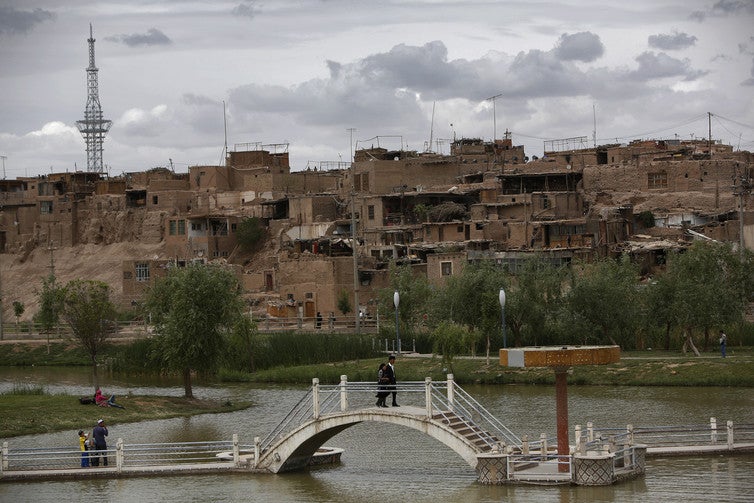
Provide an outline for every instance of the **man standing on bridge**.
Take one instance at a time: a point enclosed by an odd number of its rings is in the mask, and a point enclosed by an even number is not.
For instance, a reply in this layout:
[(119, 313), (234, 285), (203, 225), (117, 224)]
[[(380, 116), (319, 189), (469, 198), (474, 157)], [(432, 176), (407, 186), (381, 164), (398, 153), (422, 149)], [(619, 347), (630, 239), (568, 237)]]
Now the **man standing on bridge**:
[(396, 379), (394, 366), (395, 360), (395, 355), (390, 355), (388, 360), (388, 364), (385, 369), (384, 374), (389, 380), (390, 385), (388, 389), (392, 390), (392, 407), (399, 407), (396, 400), (396, 394), (397, 396), (396, 387), (397, 382)]

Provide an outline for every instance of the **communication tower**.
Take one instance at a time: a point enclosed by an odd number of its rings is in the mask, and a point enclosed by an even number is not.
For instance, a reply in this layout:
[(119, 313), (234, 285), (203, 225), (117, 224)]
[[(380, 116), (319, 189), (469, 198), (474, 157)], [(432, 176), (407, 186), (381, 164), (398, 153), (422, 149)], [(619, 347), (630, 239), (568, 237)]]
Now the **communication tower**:
[(89, 65), (87, 69), (87, 101), (84, 119), (76, 122), (78, 128), (85, 140), (87, 156), (87, 172), (103, 173), (103, 161), (102, 156), (104, 139), (113, 121), (103, 119), (98, 90), (98, 69), (95, 64), (95, 55), (93, 31), (90, 23), (90, 36), (88, 40), (89, 52)]

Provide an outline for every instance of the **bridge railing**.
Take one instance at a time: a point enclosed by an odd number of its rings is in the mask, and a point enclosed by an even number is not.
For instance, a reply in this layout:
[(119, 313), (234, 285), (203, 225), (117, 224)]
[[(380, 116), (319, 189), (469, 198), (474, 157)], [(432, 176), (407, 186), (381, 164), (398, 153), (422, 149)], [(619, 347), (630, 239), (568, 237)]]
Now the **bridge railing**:
[(470, 427), (475, 426), (480, 432), (479, 437), (491, 449), (502, 447), (501, 442), (510, 445), (521, 445), (521, 440), (496, 417), (492, 414), (470, 395), (453, 381), (453, 374), (448, 374), (448, 381), (432, 382), (432, 401), (434, 413), (442, 416), (446, 420), (451, 420), (448, 413), (451, 412), (465, 421)]
[(428, 417), (438, 417), (448, 423), (462, 421), (469, 430), (491, 450), (502, 449), (502, 445), (520, 445), (521, 440), (471, 396), (453, 381), (453, 375), (449, 373), (447, 381), (436, 381), (426, 378), (424, 382), (419, 381), (401, 382), (388, 388), (383, 387), (379, 388), (376, 382), (349, 382), (346, 375), (341, 376), (341, 383), (334, 385), (320, 385), (318, 379), (313, 379), (312, 387), (267, 436), (257, 444), (260, 453), (264, 452), (280, 439), (307, 421), (319, 418), (323, 415), (373, 407), (375, 395), (380, 391), (396, 391), (403, 406), (416, 405), (425, 409)]

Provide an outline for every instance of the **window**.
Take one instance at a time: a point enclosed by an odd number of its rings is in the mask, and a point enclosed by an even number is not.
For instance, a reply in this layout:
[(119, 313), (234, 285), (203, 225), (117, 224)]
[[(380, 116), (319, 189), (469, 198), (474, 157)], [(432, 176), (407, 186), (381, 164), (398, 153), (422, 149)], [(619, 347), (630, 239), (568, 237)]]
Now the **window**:
[(463, 233), (464, 231), (464, 226), (462, 225), (458, 225), (457, 228), (457, 232), (459, 233)]
[(158, 203), (158, 197), (159, 196), (155, 195), (152, 197), (152, 201), (154, 205), (157, 205)]
[(149, 263), (135, 263), (136, 282), (142, 282), (149, 281)]
[(374, 205), (368, 205), (368, 219), (370, 220), (374, 220)]
[(177, 229), (178, 235), (185, 235), (186, 233), (186, 224), (185, 220), (178, 220), (177, 223)]
[(169, 235), (176, 235), (177, 229), (177, 222), (174, 220), (170, 220), (169, 223)]
[(655, 173), (648, 173), (648, 189), (664, 189), (668, 187), (668, 181), (666, 172), (657, 172)]
[(452, 262), (441, 262), (441, 275), (444, 276), (448, 276), (452, 275)]
[(52, 214), (53, 212), (53, 202), (51, 201), (40, 201), (40, 213), (43, 214)]
[(549, 208), (550, 207), (550, 203), (548, 197), (545, 195), (543, 195), (542, 198), (542, 208), (545, 209)]

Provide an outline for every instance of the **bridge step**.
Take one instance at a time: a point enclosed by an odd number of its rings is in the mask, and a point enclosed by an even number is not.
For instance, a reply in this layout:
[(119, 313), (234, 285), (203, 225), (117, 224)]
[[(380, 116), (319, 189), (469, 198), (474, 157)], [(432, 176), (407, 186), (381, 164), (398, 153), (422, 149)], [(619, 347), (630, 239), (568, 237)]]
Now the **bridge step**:
[(445, 412), (433, 415), (433, 419), (437, 421), (445, 424), (468, 440), (473, 444), (482, 450), (487, 450), (490, 446), (490, 442), (497, 443), (500, 441), (495, 437), (477, 426), (468, 422), (464, 419), (453, 412)]

